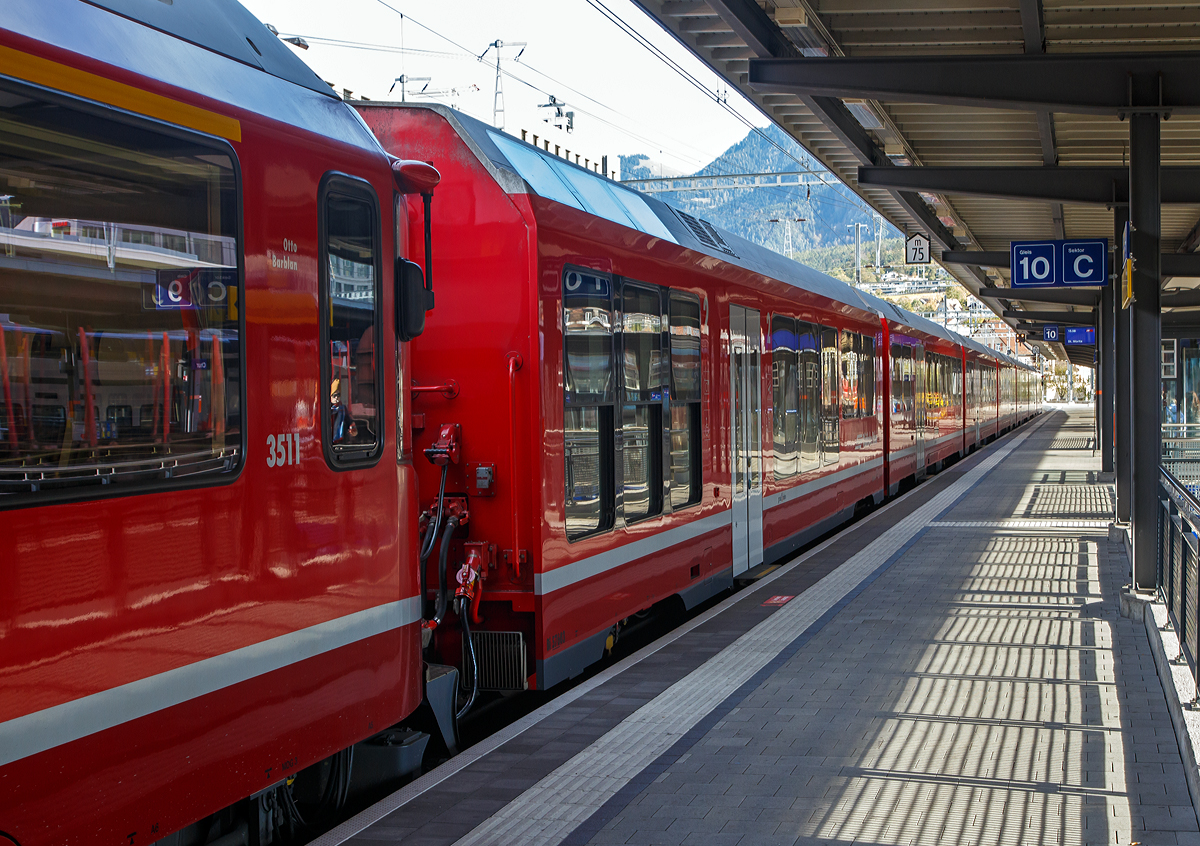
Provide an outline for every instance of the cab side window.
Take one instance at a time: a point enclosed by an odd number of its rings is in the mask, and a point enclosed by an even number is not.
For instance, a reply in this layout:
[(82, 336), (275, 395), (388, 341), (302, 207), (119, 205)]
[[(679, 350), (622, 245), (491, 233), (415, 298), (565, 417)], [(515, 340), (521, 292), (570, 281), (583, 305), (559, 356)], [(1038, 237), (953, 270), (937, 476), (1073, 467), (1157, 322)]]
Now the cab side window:
[(382, 391), (379, 343), (381, 336), (380, 258), (380, 217), (374, 192), (365, 182), (334, 174), (323, 182), (321, 208), (321, 291), (323, 404), (322, 415), (326, 456), (333, 466), (353, 466), (378, 459), (382, 445), (380, 406)]

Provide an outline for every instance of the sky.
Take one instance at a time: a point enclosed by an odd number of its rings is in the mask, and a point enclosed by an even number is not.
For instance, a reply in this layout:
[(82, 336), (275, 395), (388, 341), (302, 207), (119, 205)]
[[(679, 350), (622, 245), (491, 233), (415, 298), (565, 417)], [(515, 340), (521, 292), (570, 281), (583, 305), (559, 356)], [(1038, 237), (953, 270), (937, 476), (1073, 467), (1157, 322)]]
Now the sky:
[[(301, 36), (310, 47), (295, 52), (326, 81), (370, 99), (401, 99), (401, 84), (388, 94), (398, 76), (431, 78), (404, 85), (412, 102), (444, 102), (489, 123), (493, 121), (497, 50), (488, 46), (498, 40), (512, 45), (500, 50), (506, 131), (519, 135), (520, 128), (536, 132), (551, 110), (537, 108), (553, 95), (575, 113), (574, 140), (581, 152), (607, 155), (643, 153), (664, 164), (665, 172), (692, 173), (746, 135), (751, 125), (766, 126), (767, 119), (629, 0), (337, 0), (241, 0), (251, 12), (285, 36)], [(426, 86), (439, 97), (422, 97), (417, 91)]]

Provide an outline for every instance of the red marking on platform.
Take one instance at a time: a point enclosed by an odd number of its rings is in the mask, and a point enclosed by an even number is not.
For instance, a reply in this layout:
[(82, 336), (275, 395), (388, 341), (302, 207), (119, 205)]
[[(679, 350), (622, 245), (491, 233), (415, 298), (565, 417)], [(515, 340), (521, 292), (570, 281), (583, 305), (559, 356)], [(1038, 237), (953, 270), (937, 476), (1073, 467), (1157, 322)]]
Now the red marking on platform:
[(794, 595), (776, 595), (771, 597), (762, 603), (762, 606), (781, 606), (795, 598)]

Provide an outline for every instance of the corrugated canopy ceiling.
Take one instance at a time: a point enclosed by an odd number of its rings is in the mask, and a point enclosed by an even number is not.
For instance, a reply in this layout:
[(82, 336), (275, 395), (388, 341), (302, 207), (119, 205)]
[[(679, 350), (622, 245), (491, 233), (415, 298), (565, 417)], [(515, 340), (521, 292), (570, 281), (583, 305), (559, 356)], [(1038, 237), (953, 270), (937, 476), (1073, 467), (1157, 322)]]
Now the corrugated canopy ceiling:
[[(1010, 240), (1113, 237), (1113, 211), (1106, 204), (996, 198), (947, 190), (937, 193), (859, 184), (860, 165), (959, 167), (994, 166), (1127, 167), (1130, 125), (1115, 114), (1085, 114), (1033, 108), (1008, 109), (832, 96), (802, 90), (769, 92), (750, 82), (751, 59), (811, 57), (945, 57), (1188, 52), (1200, 48), (1200, 3), (1127, 2), (1118, 7), (1074, 0), (811, 0), (637, 0), (647, 13), (762, 110), (902, 232), (930, 234), (936, 250), (1007, 253)], [(1200, 166), (1200, 115), (1176, 113), (1162, 124), (1162, 166)], [(1162, 206), (1162, 252), (1191, 253), (1200, 242), (1200, 201)], [(947, 269), (974, 294), (984, 287), (1008, 287), (1008, 267), (946, 264)], [(1067, 311), (1089, 307), (986, 298), (994, 310)], [(1195, 288), (1200, 278), (1166, 279), (1166, 291)], [(1066, 350), (1057, 345), (1042, 351), (1062, 358)], [(1010, 315), (1007, 321), (1016, 328), (1025, 323)]]

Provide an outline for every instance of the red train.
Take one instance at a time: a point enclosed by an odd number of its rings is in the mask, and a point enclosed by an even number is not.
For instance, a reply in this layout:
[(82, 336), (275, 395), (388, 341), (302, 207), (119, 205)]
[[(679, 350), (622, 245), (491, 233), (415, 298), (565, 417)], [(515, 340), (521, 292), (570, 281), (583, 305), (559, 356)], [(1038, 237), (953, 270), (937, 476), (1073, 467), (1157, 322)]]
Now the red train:
[[(758, 565), (775, 561), (892, 492), (1035, 414), (1037, 375), (1024, 365), (569, 162), (443, 107), (354, 103), (389, 154), (436, 163), (442, 175), (433, 227), (438, 259), (439, 303), (412, 352), (415, 445), (441, 457), (453, 442), (454, 462), (416, 463), (426, 518), (436, 524), (438, 512), (469, 512), (469, 526), (452, 534), (444, 561), (429, 555), (425, 584), (453, 586), (456, 573), (473, 597), (468, 645), (459, 626), (434, 631), (433, 654), (463, 668), (464, 685), (496, 690), (553, 687), (602, 657), (629, 621), (670, 597), (691, 608)], [(416, 202), (410, 197), (410, 240), (418, 239)], [(444, 485), (445, 502), (432, 495)]]
[[(0, 13), (0, 373), (0, 844), (150, 843), (255, 793), (262, 809), (245, 829), (217, 818), (178, 842), (203, 842), (207, 832), (245, 831), (247, 842), (265, 842), (287, 809), (274, 785), (331, 756), (319, 784), (335, 803), (345, 796), (350, 746), (408, 717), (423, 700), (414, 477), (408, 447), (403, 335), (423, 316), (424, 292), (408, 264), (395, 274), (398, 195), (428, 189), (435, 173), (428, 165), (394, 163), (349, 108), (259, 22), (234, 4), (148, 4), (136, 21), (130, 3), (42, 0), (6, 4)], [(396, 290), (423, 308), (396, 315)]]
[[(0, 9), (0, 459), (0, 844), (272, 842), (306, 810), (339, 805), (367, 760), (411, 770), (424, 734), (384, 731), (427, 709), (447, 724), (455, 679), (427, 662), (462, 667), (465, 702), (477, 691), (549, 687), (597, 660), (629, 619), (676, 595), (690, 607), (924, 472), (1015, 425), (1036, 411), (1029, 370), (914, 317), (452, 112), (433, 108), (362, 107), (363, 121), (248, 12), (224, 2), (135, 6), (123, 0), (37, 0)], [(438, 280), (436, 311), (429, 268), (431, 236)]]

